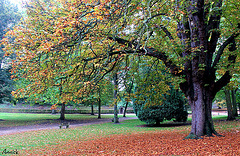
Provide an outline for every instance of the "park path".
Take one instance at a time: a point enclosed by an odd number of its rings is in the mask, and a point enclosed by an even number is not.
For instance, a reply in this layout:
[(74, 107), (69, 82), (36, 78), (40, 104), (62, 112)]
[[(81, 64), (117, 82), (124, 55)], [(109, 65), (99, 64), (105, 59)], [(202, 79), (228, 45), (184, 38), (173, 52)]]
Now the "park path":
[[(29, 125), (25, 126), (7, 127), (0, 127), (0, 136), (3, 135), (7, 135), (12, 134), (25, 132), (30, 131), (40, 130), (51, 129), (59, 129), (59, 127), (60, 123), (50, 123), (52, 124), (46, 123), (41, 123), (43, 124)], [(98, 124), (112, 122), (112, 118), (104, 118), (100, 119), (94, 118), (95, 119), (88, 120), (84, 120), (76, 122), (71, 123), (71, 121), (70, 120), (70, 124), (69, 128), (79, 127), (82, 126), (94, 124)], [(121, 122), (125, 120), (136, 119), (138, 118), (136, 117), (122, 117), (118, 119)], [(68, 122), (68, 120), (65, 121)]]

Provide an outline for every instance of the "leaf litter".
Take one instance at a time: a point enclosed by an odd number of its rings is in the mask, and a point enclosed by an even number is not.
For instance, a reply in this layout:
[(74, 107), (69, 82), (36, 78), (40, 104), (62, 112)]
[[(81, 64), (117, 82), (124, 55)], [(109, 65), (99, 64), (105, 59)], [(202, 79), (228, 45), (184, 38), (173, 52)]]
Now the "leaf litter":
[(193, 140), (195, 139), (189, 139), (183, 140), (188, 135), (189, 127), (182, 129), (170, 130), (166, 130), (146, 132), (138, 132), (130, 134), (117, 134), (111, 135), (107, 137), (95, 138), (89, 140), (81, 141), (76, 141), (70, 140), (64, 143), (56, 145), (52, 145), (48, 147), (34, 151), (25, 151), (24, 155), (62, 155), (66, 156), (71, 155), (121, 155), (129, 156), (140, 155), (188, 155), (212, 155), (231, 156), (240, 155), (240, 140), (239, 123), (235, 122), (237, 127), (233, 128), (226, 128), (222, 130), (221, 123), (217, 126), (220, 132), (223, 137), (203, 137), (203, 139)]

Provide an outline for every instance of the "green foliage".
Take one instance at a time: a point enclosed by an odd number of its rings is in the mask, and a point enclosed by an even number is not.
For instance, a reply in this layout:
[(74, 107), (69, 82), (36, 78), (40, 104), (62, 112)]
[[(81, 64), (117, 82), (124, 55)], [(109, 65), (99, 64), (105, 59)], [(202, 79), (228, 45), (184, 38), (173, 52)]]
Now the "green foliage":
[(1, 69), (0, 67), (0, 103), (2, 103), (4, 101), (11, 101), (12, 99), (11, 92), (13, 88), (11, 87), (13, 87), (12, 84), (12, 80), (10, 78), (11, 76), (9, 72), (9, 69)]
[(10, 2), (9, 0), (0, 0), (0, 39), (4, 36), (5, 32), (5, 29), (9, 28), (15, 24), (19, 20), (20, 16), (18, 13), (18, 7)]
[[(179, 122), (185, 122), (187, 119), (188, 114), (185, 107), (186, 101), (181, 92), (172, 88), (167, 93), (155, 100), (162, 101), (163, 101), (162, 104), (156, 105), (150, 105), (149, 107), (145, 101), (137, 102), (139, 103), (134, 102), (134, 110), (136, 114), (140, 120), (145, 122), (148, 124), (154, 124), (154, 123), (158, 124), (163, 121), (166, 120), (170, 120), (174, 119)], [(150, 99), (146, 99), (146, 101), (148, 100)]]
[(100, 94), (97, 95), (100, 96), (101, 100), (101, 105), (111, 105), (109, 104), (113, 103), (113, 94), (114, 86), (108, 78), (105, 78), (103, 79), (98, 83), (99, 91)]
[[(9, 62), (8, 58), (4, 59), (4, 53), (2, 50), (3, 46), (1, 44), (0, 46), (0, 103), (2, 103), (4, 101), (11, 101), (12, 99), (11, 92), (13, 89), (12, 81), (11, 79), (11, 75), (9, 72), (10, 68), (8, 64)], [(6, 30), (10, 28), (19, 21), (20, 16), (18, 13), (18, 8), (8, 0), (0, 0), (0, 40), (1, 40), (6, 32)]]

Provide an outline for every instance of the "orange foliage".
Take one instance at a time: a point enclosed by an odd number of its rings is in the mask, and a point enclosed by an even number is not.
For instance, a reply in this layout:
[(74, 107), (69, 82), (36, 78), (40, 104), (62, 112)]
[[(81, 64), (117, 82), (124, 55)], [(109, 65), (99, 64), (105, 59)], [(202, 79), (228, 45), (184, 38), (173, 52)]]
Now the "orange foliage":
[[(90, 66), (85, 66), (84, 64), (86, 59), (90, 57), (105, 57), (102, 53), (110, 45), (106, 44), (106, 37), (102, 37), (100, 34), (108, 30), (108, 26), (104, 26), (104, 20), (112, 16), (111, 12), (117, 12), (121, 7), (118, 3), (110, 4), (111, 0), (90, 0), (92, 1), (80, 0), (69, 1), (61, 0), (56, 1), (51, 0), (46, 3), (42, 0), (36, 1), (30, 0), (26, 7), (28, 16), (24, 20), (21, 26), (16, 26), (13, 30), (8, 32), (2, 42), (5, 46), (6, 56), (14, 53), (18, 56), (13, 62), (12, 73), (17, 73), (17, 76), (12, 76), (12, 78), (24, 78), (31, 82), (27, 88), (19, 89), (13, 93), (16, 97), (22, 97), (26, 95), (31, 95), (37, 91), (40, 93), (45, 91), (47, 87), (62, 87), (63, 94), (58, 98), (62, 100), (62, 102), (72, 100), (76, 101), (80, 97), (87, 95), (86, 92), (89, 92), (94, 85), (94, 82), (88, 83), (84, 83), (85, 81), (89, 81), (95, 76), (99, 74), (99, 72), (95, 72), (92, 63), (95, 67), (104, 68), (99, 61), (89, 61)], [(10, 42), (7, 38), (15, 38), (15, 42)], [(95, 44), (94, 49), (92, 45), (86, 43)], [(87, 40), (90, 36), (91, 41)]]
[[(199, 140), (182, 140), (187, 135), (185, 131), (179, 130), (167, 130), (169, 131), (164, 131), (144, 133), (138, 133), (126, 135), (113, 135), (110, 137), (102, 138), (86, 141), (72, 141), (70, 140), (66, 143), (44, 148), (41, 149), (40, 154), (44, 151), (45, 155), (65, 155), (63, 156), (72, 155), (124, 155), (128, 156), (143, 155), (186, 155), (190, 156), (195, 155), (219, 155), (223, 156), (240, 155), (240, 132), (235, 130), (221, 132), (225, 137), (205, 137)], [(27, 151), (24, 151), (24, 155), (28, 153)]]

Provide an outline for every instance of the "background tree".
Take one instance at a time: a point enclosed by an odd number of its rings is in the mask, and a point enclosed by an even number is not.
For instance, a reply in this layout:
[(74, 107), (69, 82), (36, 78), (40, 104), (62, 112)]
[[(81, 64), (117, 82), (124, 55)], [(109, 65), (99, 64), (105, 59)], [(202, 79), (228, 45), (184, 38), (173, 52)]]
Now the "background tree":
[(122, 95), (121, 99), (125, 104), (123, 112), (123, 117), (126, 117), (126, 114), (129, 103), (132, 101), (132, 97), (134, 85), (134, 72), (135, 72), (134, 70), (130, 71), (129, 71), (131, 67), (135, 64), (130, 62), (131, 59), (130, 56), (126, 56), (125, 59), (124, 65), (122, 70), (123, 76), (122, 75), (123, 83), (122, 81), (124, 89), (123, 97)]
[(225, 88), (224, 89), (225, 96), (227, 108), (228, 116), (227, 120), (235, 120), (236, 119), (234, 114), (233, 107), (233, 102), (234, 102), (231, 97), (232, 93), (231, 95), (231, 90), (229, 90)]
[(234, 117), (238, 116), (237, 107), (237, 99), (236, 94), (239, 87), (239, 76), (238, 74), (234, 74), (232, 78), (230, 83), (225, 87), (223, 88), (225, 95), (226, 102), (228, 114), (228, 116), (227, 120), (232, 120), (237, 119)]

